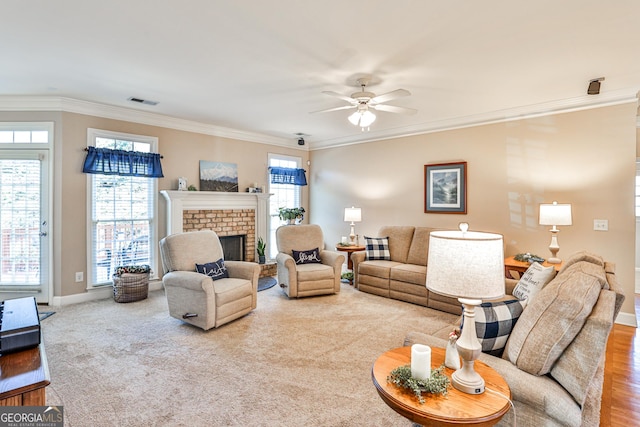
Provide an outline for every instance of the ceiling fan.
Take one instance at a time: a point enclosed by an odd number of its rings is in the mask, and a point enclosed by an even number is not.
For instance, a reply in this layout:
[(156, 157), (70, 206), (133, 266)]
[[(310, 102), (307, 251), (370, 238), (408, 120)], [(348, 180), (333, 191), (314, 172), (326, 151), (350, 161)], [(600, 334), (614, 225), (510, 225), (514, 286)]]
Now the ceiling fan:
[(323, 91), (323, 93), (346, 101), (351, 105), (326, 109), (314, 112), (315, 113), (320, 113), (351, 109), (357, 109), (354, 113), (349, 116), (349, 120), (352, 124), (361, 126), (362, 130), (369, 127), (375, 120), (377, 116), (369, 109), (394, 113), (405, 114), (415, 114), (417, 110), (409, 108), (383, 104), (384, 103), (401, 97), (410, 96), (410, 92), (404, 89), (398, 89), (384, 94), (378, 95), (372, 92), (366, 91), (366, 87), (370, 80), (367, 76), (357, 80), (358, 85), (361, 87), (361, 91), (353, 93), (349, 96), (346, 96), (333, 91)]

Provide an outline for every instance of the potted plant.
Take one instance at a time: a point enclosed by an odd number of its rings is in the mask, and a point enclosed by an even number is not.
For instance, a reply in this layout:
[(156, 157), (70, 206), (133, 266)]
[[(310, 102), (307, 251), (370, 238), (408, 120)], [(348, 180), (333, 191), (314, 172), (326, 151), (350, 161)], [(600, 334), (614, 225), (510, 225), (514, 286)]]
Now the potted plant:
[(286, 221), (290, 224), (294, 224), (298, 221), (302, 221), (304, 217), (305, 209), (301, 207), (297, 208), (279, 208), (279, 219)]
[(266, 259), (265, 257), (265, 253), (266, 245), (262, 238), (263, 237), (259, 237), (257, 243), (257, 251), (259, 259), (259, 264), (265, 264)]

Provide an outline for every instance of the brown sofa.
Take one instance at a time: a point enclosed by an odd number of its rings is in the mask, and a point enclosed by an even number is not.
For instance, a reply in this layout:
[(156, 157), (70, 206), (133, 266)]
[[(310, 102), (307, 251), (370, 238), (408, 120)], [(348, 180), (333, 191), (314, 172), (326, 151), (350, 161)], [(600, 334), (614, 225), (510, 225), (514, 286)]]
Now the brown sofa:
[(361, 291), (417, 304), (455, 314), (462, 314), (461, 304), (456, 299), (429, 292), (426, 287), (427, 262), (430, 232), (435, 228), (406, 226), (383, 226), (375, 237), (388, 237), (389, 242), (390, 260), (367, 260), (365, 251), (351, 253), (354, 275), (354, 284)]
[[(529, 302), (509, 336), (502, 358), (481, 353), (479, 360), (494, 368), (508, 382), (516, 411), (510, 410), (498, 425), (503, 426), (514, 426), (514, 416), (519, 426), (569, 426), (598, 427), (604, 374), (604, 362), (607, 342), (610, 331), (624, 299), (615, 275), (615, 265), (604, 261), (599, 256), (582, 251), (567, 260), (558, 275)], [(443, 335), (448, 331), (441, 331), (441, 337), (432, 336), (419, 332), (411, 332), (405, 337), (404, 346), (419, 343), (443, 348), (447, 342)]]

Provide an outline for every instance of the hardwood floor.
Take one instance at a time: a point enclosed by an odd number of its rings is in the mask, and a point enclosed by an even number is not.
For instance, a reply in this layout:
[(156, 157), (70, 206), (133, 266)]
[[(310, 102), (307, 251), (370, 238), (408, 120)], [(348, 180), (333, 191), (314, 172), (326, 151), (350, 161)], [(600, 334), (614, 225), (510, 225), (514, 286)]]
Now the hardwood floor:
[[(610, 335), (607, 346), (601, 413), (600, 427), (623, 427), (640, 425), (640, 400), (636, 397), (640, 395), (640, 338), (637, 328), (615, 324)], [(640, 295), (636, 294), (635, 299), (636, 313), (640, 313)]]

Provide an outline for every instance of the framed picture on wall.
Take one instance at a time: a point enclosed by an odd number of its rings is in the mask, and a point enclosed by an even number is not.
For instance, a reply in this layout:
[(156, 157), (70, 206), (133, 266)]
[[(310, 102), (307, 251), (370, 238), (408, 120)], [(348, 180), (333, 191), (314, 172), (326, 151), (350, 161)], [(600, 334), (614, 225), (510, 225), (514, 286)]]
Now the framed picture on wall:
[(425, 213), (442, 213), (467, 214), (467, 162), (458, 162), (456, 163), (451, 163), (429, 164), (424, 166), (425, 194)]

